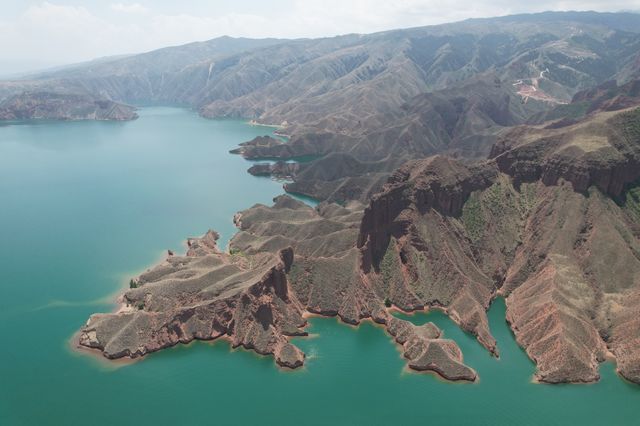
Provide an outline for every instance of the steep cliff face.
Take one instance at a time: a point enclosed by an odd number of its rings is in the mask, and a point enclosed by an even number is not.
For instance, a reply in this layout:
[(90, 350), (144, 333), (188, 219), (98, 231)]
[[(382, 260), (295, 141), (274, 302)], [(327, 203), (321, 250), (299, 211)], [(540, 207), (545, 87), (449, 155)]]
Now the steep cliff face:
[[(363, 246), (364, 256), (373, 259), (368, 278), (377, 294), (384, 294), (397, 306), (410, 310), (428, 306), (440, 306), (465, 329), (475, 334), (480, 342), (495, 353), (499, 352), (489, 330), (485, 312), (491, 300), (498, 295), (507, 296), (507, 316), (518, 341), (538, 366), (537, 379), (547, 382), (588, 382), (598, 379), (598, 365), (609, 353), (616, 357), (620, 374), (632, 381), (638, 381), (638, 345), (634, 346), (640, 336), (637, 317), (640, 274), (638, 227), (626, 210), (593, 187), (587, 195), (575, 192), (570, 183), (548, 186), (541, 182), (522, 184), (517, 191), (510, 176), (500, 174), (488, 188), (471, 193), (458, 216), (437, 212), (433, 206), (420, 214), (413, 203), (395, 216), (387, 216), (393, 235), (373, 238), (368, 233)], [(376, 268), (375, 241), (387, 241), (386, 249)], [(389, 211), (385, 208), (380, 212), (370, 210), (366, 213), (385, 217)]]
[(449, 158), (437, 156), (426, 160), (409, 163), (392, 176), (382, 193), (375, 196), (365, 211), (358, 238), (358, 246), (362, 249), (363, 270), (379, 293), (404, 310), (415, 310), (430, 306), (443, 307), (450, 316), (466, 330), (476, 335), (479, 341), (492, 352), (497, 354), (495, 340), (490, 333), (485, 313), (498, 286), (491, 277), (496, 272), (486, 273), (476, 259), (475, 248), (465, 236), (458, 220), (466, 201), (473, 192), (488, 188), (497, 177), (497, 171), (489, 166), (469, 168)]
[(519, 342), (538, 365), (537, 377), (546, 382), (590, 381), (598, 379), (597, 366), (610, 351), (616, 358), (619, 373), (630, 380), (638, 382), (639, 346), (632, 347), (640, 335), (637, 325), (638, 306), (633, 304), (640, 291), (640, 267), (638, 225), (627, 210), (593, 187), (585, 194), (575, 192), (569, 183), (558, 186), (546, 186), (538, 184), (536, 200), (524, 229), (522, 243), (506, 275), (501, 293), (507, 296), (507, 317)]
[(640, 110), (632, 108), (621, 112), (601, 112), (573, 125), (559, 128), (550, 128), (522, 126), (507, 132), (492, 150), (491, 157), (494, 158), (500, 170), (514, 177), (517, 182), (527, 182), (541, 180), (548, 185), (554, 185), (561, 179), (571, 182), (576, 191), (584, 192), (591, 186), (596, 186), (603, 192), (614, 197), (620, 196), (626, 185), (640, 178), (640, 147), (638, 140), (640, 133), (638, 126), (640, 119)]
[(590, 382), (598, 379), (598, 365), (607, 355), (616, 356), (619, 374), (638, 383), (640, 355), (637, 300), (640, 289), (640, 247), (636, 190), (627, 188), (636, 178), (636, 167), (625, 168), (624, 164), (635, 164), (640, 139), (637, 110), (611, 114), (599, 114), (576, 126), (564, 130), (520, 129), (512, 146), (501, 145), (495, 159), (473, 169), (438, 157), (408, 164), (398, 171), (365, 211), (359, 236), (364, 268), (375, 290), (403, 309), (415, 309), (425, 305), (438, 305), (489, 349), (495, 349), (484, 312), (492, 299), (498, 295), (507, 296), (507, 316), (518, 341), (538, 366), (537, 379), (547, 382)]
[(0, 120), (18, 120), (41, 119), (66, 120), (110, 120), (121, 121), (135, 119), (139, 116), (135, 113), (135, 108), (106, 99), (87, 94), (65, 94), (46, 92), (26, 92), (19, 95), (14, 96), (0, 103)]
[(265, 250), (276, 250), (283, 246), (290, 245), (297, 254), (288, 276), (291, 288), (307, 311), (318, 314), (338, 317), (346, 323), (357, 324), (366, 318), (383, 325), (402, 347), (409, 367), (417, 371), (433, 371), (450, 380), (476, 380), (476, 372), (464, 365), (461, 351), (455, 342), (441, 338), (441, 331), (433, 323), (418, 327), (406, 321), (393, 317), (383, 303), (388, 293), (377, 287), (362, 271), (361, 251), (354, 244), (362, 218), (362, 206), (356, 203), (345, 208), (334, 204), (322, 204), (315, 210), (288, 197), (278, 197), (273, 207), (256, 206), (238, 215), (237, 222), (241, 231), (232, 239), (231, 248), (249, 253)]
[(209, 231), (203, 238), (189, 240), (189, 249), (186, 256), (170, 256), (163, 262), (132, 281), (130, 290), (122, 296), (123, 308), (119, 313), (93, 315), (81, 330), (79, 341), (80, 345), (101, 350), (107, 358), (138, 357), (180, 343), (186, 343), (195, 339), (208, 340), (224, 337), (229, 339), (234, 347), (242, 346), (262, 354), (273, 354), (278, 365), (293, 368), (301, 366), (305, 355), (288, 341), (287, 336), (306, 334), (302, 329), (306, 322), (302, 316), (302, 307), (289, 289), (286, 273), (293, 260), (292, 249), (283, 249), (276, 255), (264, 253), (250, 257), (220, 253), (215, 243), (217, 235)]

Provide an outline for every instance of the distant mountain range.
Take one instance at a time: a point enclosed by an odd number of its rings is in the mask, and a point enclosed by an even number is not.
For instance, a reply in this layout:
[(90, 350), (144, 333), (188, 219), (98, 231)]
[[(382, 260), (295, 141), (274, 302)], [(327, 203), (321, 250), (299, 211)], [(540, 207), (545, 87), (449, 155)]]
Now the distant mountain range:
[[(604, 14), (589, 12), (549, 12), (488, 19), (477, 19), (444, 25), (389, 31), (366, 35), (348, 35), (330, 38), (289, 40), (273, 39), (260, 40), (224, 37), (120, 58), (106, 59), (31, 76), (27, 79), (0, 84), (0, 102), (18, 94), (45, 92), (82, 94), (133, 105), (155, 103), (184, 105), (196, 109), (205, 117), (244, 117), (264, 123), (283, 125), (282, 132), (291, 136), (292, 148), (290, 155), (347, 152), (363, 162), (392, 156), (397, 159), (448, 151), (471, 157), (482, 157), (489, 152), (495, 130), (520, 122), (552, 105), (569, 102), (576, 93), (611, 80), (624, 83), (638, 76), (640, 69), (640, 14)], [(439, 117), (436, 129), (425, 120), (433, 111)], [(405, 141), (402, 147), (395, 146), (399, 136)], [(10, 104), (0, 104), (0, 109), (12, 108)]]

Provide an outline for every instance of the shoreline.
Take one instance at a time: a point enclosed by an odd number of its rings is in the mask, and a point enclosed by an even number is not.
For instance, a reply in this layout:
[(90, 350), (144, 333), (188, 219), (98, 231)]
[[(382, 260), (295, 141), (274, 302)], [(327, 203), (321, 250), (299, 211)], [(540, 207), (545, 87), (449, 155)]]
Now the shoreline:
[[(132, 277), (138, 277), (151, 268), (147, 266), (130, 273), (122, 273), (120, 280), (121, 285), (116, 290), (100, 299), (112, 305), (111, 310), (105, 313), (118, 314), (132, 312), (134, 309), (126, 304), (123, 299), (126, 291), (130, 289), (129, 284)], [(79, 343), (80, 333), (82, 326), (75, 332), (74, 332), (68, 340), (69, 345), (74, 352), (96, 356), (102, 361), (109, 363), (118, 363), (129, 364), (144, 358), (144, 356), (135, 358), (125, 357), (112, 359), (104, 356), (101, 350), (84, 346)], [(165, 261), (169, 256), (168, 251), (171, 249), (166, 249), (161, 252), (151, 265), (156, 265)], [(180, 244), (186, 247), (186, 240), (183, 240)], [(83, 323), (83, 327), (89, 319), (89, 318)]]

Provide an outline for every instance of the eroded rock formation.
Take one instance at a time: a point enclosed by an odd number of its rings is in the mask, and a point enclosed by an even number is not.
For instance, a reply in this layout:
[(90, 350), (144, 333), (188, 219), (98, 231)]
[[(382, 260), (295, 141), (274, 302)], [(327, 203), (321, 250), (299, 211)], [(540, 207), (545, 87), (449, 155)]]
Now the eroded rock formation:
[(230, 243), (229, 254), (217, 251), (214, 233), (192, 240), (186, 256), (170, 256), (165, 262), (141, 276), (124, 296), (129, 311), (93, 316), (81, 332), (80, 344), (101, 349), (107, 357), (138, 356), (179, 342), (228, 336), (235, 345), (274, 355), (279, 364), (291, 367), (302, 365), (304, 354), (289, 343), (287, 336), (304, 334), (304, 312), (335, 316), (352, 325), (368, 319), (384, 326), (402, 347), (410, 369), (429, 370), (453, 380), (474, 380), (477, 374), (465, 364), (456, 342), (444, 339), (433, 324), (419, 327), (393, 317), (385, 305), (391, 304), (408, 311), (439, 307), (496, 356), (499, 352), (488, 325), (486, 311), (495, 296), (506, 297), (507, 318), (519, 343), (538, 366), (537, 379), (548, 383), (597, 381), (598, 365), (608, 356), (616, 358), (619, 374), (640, 384), (640, 190), (634, 186), (640, 142), (638, 109), (615, 112), (602, 112), (563, 128), (521, 127), (507, 133), (489, 161), (470, 166), (442, 155), (410, 162), (399, 168), (366, 207), (358, 202), (341, 205), (322, 203), (315, 209), (287, 196), (276, 197), (273, 208), (258, 204), (234, 217), (239, 230)]
[(257, 205), (235, 216), (239, 231), (230, 243), (229, 253), (221, 253), (216, 246), (217, 235), (211, 231), (201, 238), (189, 240), (189, 249), (186, 256), (170, 256), (163, 262), (132, 281), (132, 288), (122, 296), (126, 308), (119, 313), (93, 315), (82, 329), (79, 340), (80, 345), (101, 350), (107, 358), (138, 357), (160, 349), (193, 340), (210, 340), (222, 337), (229, 338), (234, 347), (240, 346), (264, 354), (273, 354), (278, 365), (295, 368), (303, 364), (304, 354), (288, 341), (288, 336), (304, 335), (304, 312), (340, 317), (343, 321), (354, 325), (367, 318), (385, 326), (402, 346), (410, 368), (420, 371), (433, 371), (450, 380), (476, 380), (475, 372), (463, 364), (461, 351), (453, 341), (440, 338), (440, 331), (433, 325), (417, 327), (405, 321), (393, 317), (385, 308), (382, 297), (371, 288), (360, 272), (360, 252), (354, 245), (362, 213), (362, 206), (357, 204), (347, 208), (332, 204), (324, 204), (314, 209), (287, 196), (276, 197), (274, 207)]
[(499, 294), (507, 297), (507, 316), (518, 341), (538, 366), (537, 379), (547, 382), (590, 382), (598, 379), (598, 365), (608, 354), (615, 356), (620, 374), (632, 381), (639, 382), (640, 352), (637, 302), (640, 292), (640, 267), (637, 195), (629, 186), (638, 178), (635, 164), (640, 143), (638, 111), (632, 110), (614, 114), (601, 113), (561, 131), (525, 128), (507, 134), (518, 137), (512, 145), (496, 153), (494, 160), (470, 169), (442, 156), (410, 163), (394, 174), (382, 193), (374, 197), (363, 218), (359, 244), (363, 249), (364, 268), (385, 284), (391, 301), (407, 310), (431, 304), (439, 304), (465, 329), (477, 335), (479, 341), (491, 350), (494, 343), (487, 326), (485, 310), (492, 298)]
[(262, 354), (274, 354), (276, 362), (280, 365), (292, 368), (302, 365), (305, 355), (289, 342), (286, 336), (305, 335), (302, 306), (289, 290), (286, 273), (293, 260), (291, 248), (280, 250), (276, 255), (264, 252), (256, 255), (226, 254), (219, 251), (216, 244), (217, 235), (210, 231), (203, 238), (189, 240), (189, 249), (186, 256), (169, 256), (165, 261), (146, 272), (132, 282), (132, 288), (123, 295), (122, 300), (125, 308), (119, 313), (93, 315), (81, 331), (79, 341), (82, 346), (100, 349), (107, 358), (137, 357), (180, 343), (187, 343), (195, 339), (206, 340), (227, 337), (234, 347), (242, 346)]

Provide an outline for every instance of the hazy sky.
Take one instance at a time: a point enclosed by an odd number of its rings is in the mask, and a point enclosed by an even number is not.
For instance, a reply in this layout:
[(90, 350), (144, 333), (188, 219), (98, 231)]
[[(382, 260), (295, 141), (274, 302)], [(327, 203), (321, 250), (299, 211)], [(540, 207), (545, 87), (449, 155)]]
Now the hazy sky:
[(605, 11), (640, 10), (640, 0), (413, 0), (138, 0), (134, 1), (86, 0), (3, 0), (0, 9), (0, 75), (77, 62), (102, 56), (145, 51), (169, 45), (173, 45), (225, 35), (255, 37), (319, 37), (356, 32), (365, 33), (389, 29), (449, 22), (474, 17), (483, 17), (549, 10), (590, 10)]

